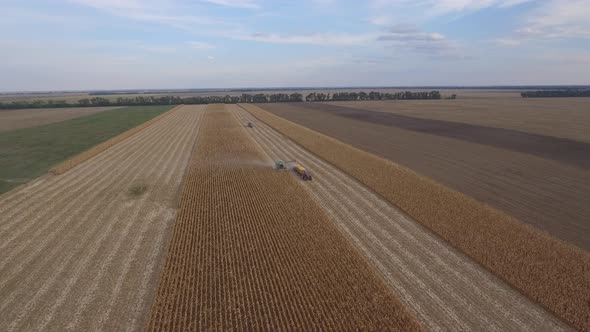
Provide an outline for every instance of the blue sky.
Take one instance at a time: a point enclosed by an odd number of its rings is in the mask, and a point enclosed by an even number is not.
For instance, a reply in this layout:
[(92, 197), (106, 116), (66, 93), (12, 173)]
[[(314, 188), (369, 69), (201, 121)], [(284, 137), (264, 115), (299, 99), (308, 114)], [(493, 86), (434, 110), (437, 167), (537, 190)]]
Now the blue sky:
[(4, 14), (0, 24), (0, 91), (15, 91), (162, 88), (202, 88), (316, 86), (480, 85), (557, 84), (590, 84), (590, 0), (369, 0), (365, 1), (327, 0), (276, 1), (258, 0), (0, 0), (0, 11)]

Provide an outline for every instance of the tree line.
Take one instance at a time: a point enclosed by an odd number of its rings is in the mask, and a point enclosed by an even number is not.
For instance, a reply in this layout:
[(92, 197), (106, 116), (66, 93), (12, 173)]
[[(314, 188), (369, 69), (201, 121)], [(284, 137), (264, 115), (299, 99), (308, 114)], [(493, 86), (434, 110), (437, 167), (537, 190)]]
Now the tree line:
[[(251, 94), (245, 93), (239, 96), (193, 96), (189, 97), (169, 96), (151, 96), (119, 97), (110, 99), (102, 97), (83, 98), (75, 102), (64, 100), (25, 100), (6, 103), (0, 103), (0, 109), (48, 108), (86, 107), (105, 106), (139, 106), (156, 105), (203, 104), (224, 103), (228, 104), (243, 103), (271, 103), (294, 102), (351, 101), (376, 100), (430, 100), (443, 99), (439, 91), (421, 92), (415, 92), (407, 91), (395, 93), (385, 93), (372, 91), (368, 93), (364, 92), (349, 92), (323, 93), (313, 92), (304, 97), (301, 93)], [(457, 95), (453, 95), (448, 99), (455, 99)]]
[(524, 98), (539, 98), (546, 97), (544, 98), (559, 97), (590, 97), (590, 89), (586, 90), (574, 89), (569, 90), (548, 90), (530, 91), (522, 92), (521, 95)]

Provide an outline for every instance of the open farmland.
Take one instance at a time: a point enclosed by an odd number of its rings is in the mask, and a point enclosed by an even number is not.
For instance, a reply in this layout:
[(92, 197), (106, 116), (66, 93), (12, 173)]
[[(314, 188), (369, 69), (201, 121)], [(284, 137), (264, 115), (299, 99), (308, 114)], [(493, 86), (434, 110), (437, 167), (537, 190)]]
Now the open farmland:
[(456, 122), (432, 120), (326, 104), (282, 105), (284, 104), (260, 105), (270, 112), (407, 167), (419, 173), (492, 206), (564, 240), (586, 249), (590, 249), (590, 224), (587, 219), (590, 214), (590, 143), (489, 127), (482, 127)]
[(351, 330), (421, 330), (410, 313), (401, 305), (368, 265), (291, 174), (272, 170), (272, 163), (246, 134), (242, 125), (222, 106), (210, 106), (205, 116), (186, 177), (173, 236), (149, 326), (150, 330)]
[(332, 220), (369, 259), (396, 293), (429, 330), (478, 330), (484, 326), (491, 330), (512, 331), (569, 330), (564, 324), (471, 260), (426, 230), (362, 184), (259, 121), (243, 109), (234, 109), (235, 113), (242, 123), (254, 122), (256, 127), (249, 131), (262, 148), (275, 159), (287, 160), (295, 158), (312, 171), (314, 181), (304, 186), (330, 215)]
[[(51, 124), (2, 132), (0, 132), (0, 194), (5, 192), (45, 173), (52, 167), (92, 147), (160, 115), (171, 109), (171, 106), (137, 106), (104, 111), (91, 115)], [(1, 111), (0, 117), (5, 112)]]
[(91, 115), (100, 112), (117, 108), (119, 107), (85, 107), (81, 108), (58, 108), (36, 109), (2, 110), (0, 112), (0, 132), (13, 130), (44, 125), (63, 121), (71, 119)]
[(185, 168), (188, 162), (202, 114), (201, 106), (181, 108), (130, 138), (118, 144), (60, 176), (45, 176), (0, 196), (0, 307), (0, 331), (51, 330), (55, 331), (76, 330), (143, 330), (154, 297), (174, 221), (178, 195)]
[(304, 147), (355, 178), (398, 207), (414, 219), (422, 224), (526, 295), (531, 299), (538, 302), (571, 324), (583, 330), (588, 330), (590, 322), (590, 311), (588, 305), (590, 298), (590, 256), (587, 252), (557, 240), (500, 212), (396, 164), (274, 115), (255, 106), (244, 105), (252, 114)]
[(445, 100), (433, 101), (371, 101), (349, 102), (334, 102), (333, 105), (376, 111), (386, 112), (404, 116), (426, 119), (449, 121), (490, 127), (510, 129), (528, 133), (565, 138), (590, 143), (590, 101), (586, 98), (550, 98), (526, 99), (519, 96), (516, 98), (494, 98)]

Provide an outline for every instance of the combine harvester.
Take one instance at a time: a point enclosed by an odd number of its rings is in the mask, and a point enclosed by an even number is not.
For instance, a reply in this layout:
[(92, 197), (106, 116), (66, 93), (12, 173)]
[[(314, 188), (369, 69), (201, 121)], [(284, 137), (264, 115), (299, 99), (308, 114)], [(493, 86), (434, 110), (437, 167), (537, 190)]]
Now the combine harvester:
[(275, 169), (278, 170), (286, 170), (288, 169), (287, 164), (294, 163), (294, 166), (291, 168), (302, 180), (307, 181), (311, 181), (312, 177), (310, 173), (302, 166), (294, 160), (288, 161), (279, 160), (275, 161)]

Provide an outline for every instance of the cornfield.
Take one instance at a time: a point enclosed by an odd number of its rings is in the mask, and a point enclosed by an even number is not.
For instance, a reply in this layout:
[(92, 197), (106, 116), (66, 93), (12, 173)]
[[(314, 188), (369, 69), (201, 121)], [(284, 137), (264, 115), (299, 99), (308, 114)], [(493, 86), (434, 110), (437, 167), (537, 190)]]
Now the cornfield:
[(590, 330), (590, 255), (577, 248), (555, 239), (511, 217), (391, 162), (355, 148), (269, 113), (253, 105), (242, 105), (253, 115), (310, 151), (354, 177), (392, 203), (495, 274), (578, 329)]
[(226, 111), (223, 105), (211, 105), (205, 114), (184, 182), (179, 208), (166, 262), (148, 326), (148, 330), (214, 330), (223, 329), (252, 330), (311, 330), (422, 330), (415, 319), (392, 294), (384, 283), (327, 218), (321, 209), (289, 173), (273, 171), (271, 160), (267, 160), (231, 113)]

